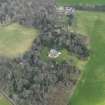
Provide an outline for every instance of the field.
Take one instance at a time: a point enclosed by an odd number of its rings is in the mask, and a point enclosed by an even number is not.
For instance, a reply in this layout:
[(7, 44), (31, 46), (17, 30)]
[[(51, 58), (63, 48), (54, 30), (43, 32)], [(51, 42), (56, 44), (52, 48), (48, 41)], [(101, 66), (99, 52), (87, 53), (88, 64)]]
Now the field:
[(1, 27), (0, 25), (0, 55), (3, 56), (11, 57), (15, 57), (22, 54), (27, 50), (29, 49), (32, 43), (32, 42), (34, 39), (38, 34), (36, 30), (35, 29), (27, 28), (26, 28), (15, 23), (16, 24), (14, 24), (7, 26)]
[(76, 4), (105, 4), (105, 0), (57, 0), (58, 2), (58, 4), (63, 5)]
[(5, 100), (7, 99), (3, 97), (5, 96), (0, 95), (0, 105), (11, 105), (8, 100)]
[(83, 70), (83, 75), (73, 95), (70, 100), (70, 105), (105, 105), (105, 34), (104, 36), (105, 30), (105, 13), (91, 12), (86, 12), (78, 11), (77, 14), (77, 18), (75, 20), (75, 24), (73, 28), (73, 30), (90, 36), (91, 42), (91, 55), (89, 61), (85, 67), (84, 72)]

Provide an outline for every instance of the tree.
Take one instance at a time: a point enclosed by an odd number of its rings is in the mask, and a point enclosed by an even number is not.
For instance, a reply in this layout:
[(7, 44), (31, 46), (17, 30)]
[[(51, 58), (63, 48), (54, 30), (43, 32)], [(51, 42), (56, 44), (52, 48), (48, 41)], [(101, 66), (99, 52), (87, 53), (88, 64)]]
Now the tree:
[[(55, 0), (2, 0), (4, 1), (0, 1), (0, 6), (1, 4), (0, 9), (1, 10), (0, 13), (1, 23), (3, 23), (3, 22), (8, 20), (7, 24), (11, 19), (11, 23), (12, 21), (16, 21), (22, 24), (26, 25), (31, 26), (33, 25), (35, 21), (35, 17), (41, 13), (41, 10), (45, 10), (48, 14), (50, 14), (49, 16), (51, 17), (50, 15), (52, 15), (54, 12)], [(47, 8), (51, 7), (50, 8), (50, 9)]]

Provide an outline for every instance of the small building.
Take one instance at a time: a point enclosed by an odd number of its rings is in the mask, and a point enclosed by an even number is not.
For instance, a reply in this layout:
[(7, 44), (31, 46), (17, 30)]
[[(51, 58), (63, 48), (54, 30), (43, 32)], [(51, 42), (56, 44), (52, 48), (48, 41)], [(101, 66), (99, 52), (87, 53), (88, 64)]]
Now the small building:
[(67, 6), (65, 8), (64, 6), (65, 12), (65, 14), (68, 15), (74, 15), (75, 13), (75, 8)]
[(64, 14), (67, 15), (74, 15), (75, 13), (75, 8), (68, 6), (62, 7), (64, 6), (59, 6), (61, 7), (56, 7), (56, 10), (57, 14), (64, 15)]
[(60, 57), (58, 56), (62, 53), (60, 52), (55, 49), (51, 49), (48, 55), (49, 58), (55, 58)]

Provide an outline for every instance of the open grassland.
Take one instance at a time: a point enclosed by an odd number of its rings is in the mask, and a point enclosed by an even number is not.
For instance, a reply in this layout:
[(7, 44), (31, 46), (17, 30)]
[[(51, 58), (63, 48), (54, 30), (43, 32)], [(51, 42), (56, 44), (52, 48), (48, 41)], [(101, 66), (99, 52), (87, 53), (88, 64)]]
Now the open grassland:
[(30, 28), (26, 28), (17, 24), (11, 24), (13, 25), (4, 26), (0, 26), (0, 56), (15, 57), (22, 54), (27, 50), (29, 49), (32, 43), (32, 42), (38, 34), (37, 30)]
[(11, 103), (9, 103), (9, 102), (4, 96), (0, 95), (0, 105), (11, 105)]
[(57, 0), (58, 2), (58, 4), (63, 5), (76, 4), (105, 4), (105, 0)]
[(75, 20), (75, 24), (73, 28), (75, 32), (76, 31), (82, 33), (86, 35), (89, 35), (91, 40), (91, 55), (89, 61), (85, 67), (84, 72), (83, 70), (83, 75), (70, 101), (70, 105), (105, 105), (105, 13), (91, 12), (86, 12), (78, 11), (77, 14), (77, 19)]

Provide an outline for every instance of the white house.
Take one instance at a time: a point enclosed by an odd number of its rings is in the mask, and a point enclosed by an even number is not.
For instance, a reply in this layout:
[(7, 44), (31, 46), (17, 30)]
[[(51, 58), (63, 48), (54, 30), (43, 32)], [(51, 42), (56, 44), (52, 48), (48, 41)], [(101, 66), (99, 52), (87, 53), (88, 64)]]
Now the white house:
[(56, 12), (59, 14), (71, 15), (75, 14), (75, 8), (67, 6), (63, 7), (64, 6), (59, 6), (61, 7), (56, 7)]
[(75, 8), (71, 7), (64, 7), (65, 9), (65, 14), (68, 15), (74, 15), (75, 13)]
[(58, 56), (62, 53), (60, 52), (59, 52), (55, 49), (51, 49), (48, 55), (49, 58), (55, 58), (60, 57)]

